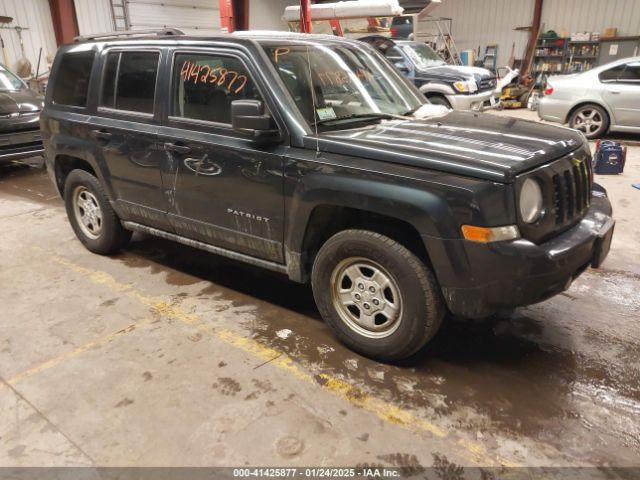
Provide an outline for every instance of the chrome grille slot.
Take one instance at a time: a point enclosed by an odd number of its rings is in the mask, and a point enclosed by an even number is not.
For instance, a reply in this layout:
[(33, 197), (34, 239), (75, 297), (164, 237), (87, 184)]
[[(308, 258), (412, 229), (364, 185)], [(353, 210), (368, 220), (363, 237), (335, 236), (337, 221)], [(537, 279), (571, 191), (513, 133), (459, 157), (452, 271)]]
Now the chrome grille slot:
[(582, 215), (590, 205), (591, 177), (588, 161), (584, 161), (577, 165), (573, 165), (559, 174), (554, 175), (552, 179), (554, 189), (553, 194), (555, 214), (555, 221), (557, 225), (561, 225), (572, 220), (576, 217)]

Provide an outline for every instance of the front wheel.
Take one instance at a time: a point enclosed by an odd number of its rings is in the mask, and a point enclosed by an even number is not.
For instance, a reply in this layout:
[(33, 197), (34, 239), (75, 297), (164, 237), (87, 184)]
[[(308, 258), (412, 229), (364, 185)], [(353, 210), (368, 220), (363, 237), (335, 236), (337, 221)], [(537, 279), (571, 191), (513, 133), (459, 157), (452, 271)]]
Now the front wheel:
[(430, 103), (436, 105), (441, 105), (446, 107), (450, 109), (452, 109), (452, 107), (448, 100), (443, 96), (437, 95), (434, 95), (427, 97)]
[(608, 115), (604, 109), (598, 105), (589, 104), (580, 107), (573, 112), (569, 120), (569, 126), (572, 128), (583, 132), (588, 139), (595, 139), (604, 135), (609, 126), (609, 119)]
[(384, 361), (396, 361), (412, 355), (427, 343), (437, 332), (443, 320), (445, 308), (437, 283), (432, 273), (421, 260), (401, 244), (383, 235), (368, 230), (346, 230), (336, 234), (323, 245), (315, 259), (312, 274), (312, 286), (316, 303), (325, 321), (339, 339), (353, 350), (372, 358)]

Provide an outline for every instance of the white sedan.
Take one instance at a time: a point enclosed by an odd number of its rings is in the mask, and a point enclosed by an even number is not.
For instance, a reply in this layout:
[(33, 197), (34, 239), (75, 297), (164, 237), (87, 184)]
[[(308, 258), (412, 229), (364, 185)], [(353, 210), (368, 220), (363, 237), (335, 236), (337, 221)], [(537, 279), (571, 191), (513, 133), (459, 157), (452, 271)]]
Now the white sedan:
[(616, 61), (579, 74), (550, 77), (538, 108), (539, 117), (544, 120), (564, 124), (568, 123), (570, 127), (581, 131), (590, 139), (601, 137), (608, 131), (640, 133), (640, 56)]

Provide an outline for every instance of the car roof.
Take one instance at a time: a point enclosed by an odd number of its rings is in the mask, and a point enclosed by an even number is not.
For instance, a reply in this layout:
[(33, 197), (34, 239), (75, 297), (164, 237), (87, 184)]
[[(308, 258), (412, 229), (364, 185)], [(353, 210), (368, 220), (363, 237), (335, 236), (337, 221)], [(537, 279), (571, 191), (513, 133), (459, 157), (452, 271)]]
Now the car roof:
[(142, 44), (151, 42), (155, 44), (181, 44), (185, 43), (192, 44), (196, 43), (219, 42), (233, 43), (245, 45), (255, 43), (279, 42), (289, 44), (313, 42), (311, 43), (354, 44), (355, 40), (332, 35), (314, 34), (307, 34), (294, 32), (272, 31), (237, 31), (231, 34), (225, 33), (210, 35), (158, 34), (153, 33), (133, 36), (119, 35), (115, 32), (113, 36), (78, 37), (73, 45), (81, 43), (90, 43), (112, 45), (129, 45)]
[(260, 43), (265, 42), (284, 42), (293, 44), (296, 43), (305, 43), (309, 42), (343, 44), (353, 44), (356, 40), (334, 35), (320, 34), (312, 34), (295, 32), (259, 30), (253, 30), (249, 31), (237, 31), (232, 34), (233, 37), (251, 39)]
[(640, 62), (640, 55), (635, 57), (629, 57), (617, 60), (611, 62), (597, 67), (593, 69), (584, 73), (593, 72), (598, 73), (609, 69), (618, 66), (633, 62)]

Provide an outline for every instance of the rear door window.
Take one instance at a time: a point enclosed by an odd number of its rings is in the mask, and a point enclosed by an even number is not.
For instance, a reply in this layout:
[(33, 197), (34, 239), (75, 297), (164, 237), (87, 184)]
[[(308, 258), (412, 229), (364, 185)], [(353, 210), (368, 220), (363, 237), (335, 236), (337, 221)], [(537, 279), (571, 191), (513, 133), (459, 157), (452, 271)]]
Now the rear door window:
[(86, 107), (87, 103), (87, 95), (91, 73), (95, 56), (95, 51), (83, 51), (81, 52), (72, 52), (64, 53), (59, 64), (54, 82), (52, 96), (52, 100), (55, 104), (79, 107)]
[(601, 82), (609, 83), (617, 81), (620, 76), (625, 69), (625, 65), (620, 65), (613, 68), (604, 71), (599, 74), (599, 78)]
[(160, 56), (159, 52), (141, 51), (124, 51), (122, 52), (109, 52), (105, 63), (100, 106), (124, 111), (149, 114), (153, 114), (157, 75)]
[(626, 65), (626, 67), (620, 76), (619, 79), (620, 82), (640, 85), (640, 62), (633, 62)]
[(177, 53), (174, 60), (172, 88), (172, 116), (187, 119), (191, 119), (226, 124), (231, 124), (231, 101), (243, 99), (263, 100), (243, 63), (238, 58), (211, 54)]

